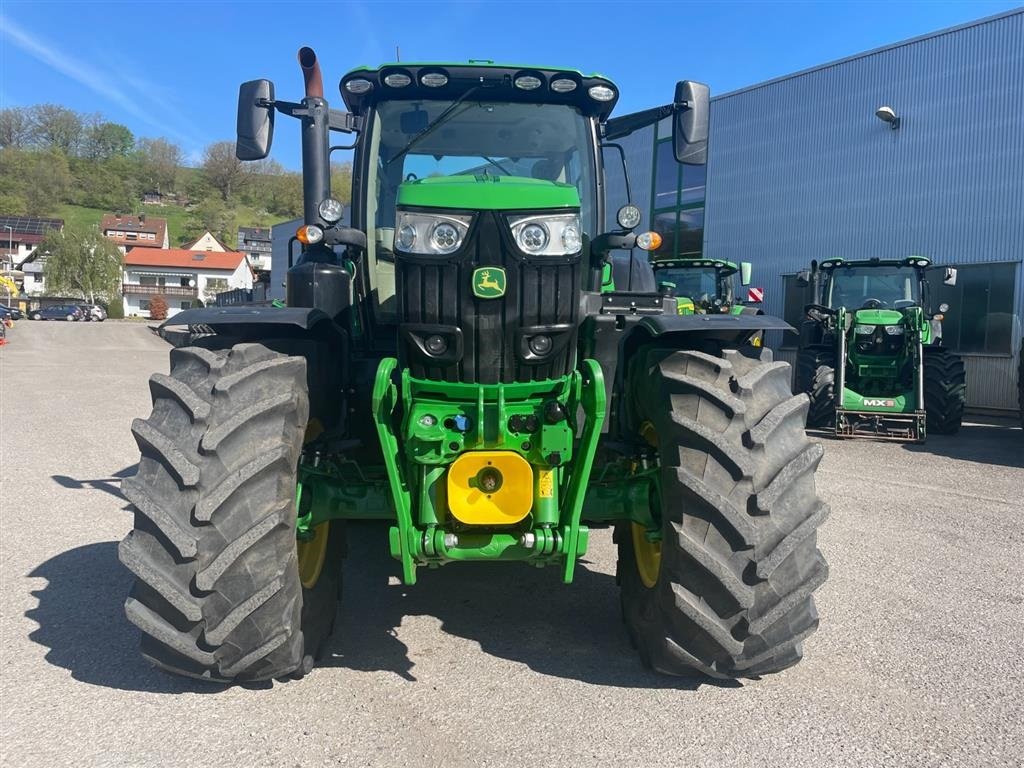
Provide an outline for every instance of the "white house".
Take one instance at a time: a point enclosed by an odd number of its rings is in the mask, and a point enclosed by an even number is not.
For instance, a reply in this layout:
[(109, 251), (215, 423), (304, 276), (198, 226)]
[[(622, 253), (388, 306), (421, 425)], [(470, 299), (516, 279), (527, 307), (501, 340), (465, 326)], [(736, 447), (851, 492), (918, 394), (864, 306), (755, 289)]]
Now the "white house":
[(184, 245), (184, 249), (194, 251), (203, 251), (226, 252), (229, 250), (220, 240), (209, 231), (207, 231), (192, 243)]
[(122, 287), (125, 315), (148, 317), (150, 302), (155, 295), (163, 296), (168, 303), (168, 316), (196, 305), (197, 299), (205, 304), (213, 302), (217, 293), (238, 288), (252, 288), (253, 276), (243, 253), (232, 251), (194, 251), (183, 249), (132, 248), (126, 255)]

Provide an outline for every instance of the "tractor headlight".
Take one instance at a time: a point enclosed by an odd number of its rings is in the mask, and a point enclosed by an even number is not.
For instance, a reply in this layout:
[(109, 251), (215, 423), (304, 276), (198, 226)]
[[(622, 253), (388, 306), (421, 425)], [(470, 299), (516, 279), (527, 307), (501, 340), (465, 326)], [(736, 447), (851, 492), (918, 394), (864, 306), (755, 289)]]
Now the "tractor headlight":
[(855, 333), (862, 335), (869, 335), (874, 333), (876, 326), (872, 325), (856, 325), (855, 328)]
[(580, 222), (578, 214), (562, 214), (558, 215), (530, 215), (509, 217), (509, 223), (513, 237), (521, 250), (529, 255), (544, 256), (566, 256), (578, 253), (582, 250), (582, 238)]
[(427, 255), (448, 255), (458, 250), (464, 241), (472, 219), (470, 215), (412, 213), (400, 211), (397, 222), (395, 244), (399, 250), (409, 253)]
[(343, 204), (339, 201), (332, 198), (326, 198), (320, 203), (318, 208), (319, 214), (323, 220), (329, 224), (333, 224), (337, 222), (342, 218), (343, 212)]
[(885, 326), (885, 331), (887, 334), (892, 336), (897, 335), (902, 335), (904, 332), (904, 328), (901, 326), (892, 325), (890, 326)]

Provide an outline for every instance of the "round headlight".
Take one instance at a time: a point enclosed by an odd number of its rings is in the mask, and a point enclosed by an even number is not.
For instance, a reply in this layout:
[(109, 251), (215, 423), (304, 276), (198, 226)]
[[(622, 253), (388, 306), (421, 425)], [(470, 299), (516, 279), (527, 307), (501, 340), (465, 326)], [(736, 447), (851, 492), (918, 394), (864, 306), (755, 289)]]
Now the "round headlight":
[(523, 90), (532, 90), (538, 88), (543, 84), (541, 80), (535, 76), (525, 75), (516, 78), (514, 82), (515, 86)]
[(441, 222), (434, 227), (431, 236), (431, 240), (434, 247), (438, 252), (446, 254), (458, 249), (460, 237), (458, 230), (452, 225), (446, 222)]
[(412, 81), (409, 75), (402, 73), (392, 73), (384, 77), (384, 81), (387, 86), (398, 88), (408, 86)]
[(552, 347), (552, 339), (549, 335), (540, 334), (530, 338), (528, 344), (530, 351), (536, 355), (541, 357), (549, 353)]
[(327, 198), (321, 202), (318, 208), (319, 214), (323, 220), (330, 224), (334, 224), (342, 218), (343, 212), (343, 204), (338, 200), (331, 198)]
[(619, 209), (617, 213), (617, 221), (620, 227), (627, 230), (632, 230), (640, 223), (641, 215), (640, 209), (636, 205), (627, 204)]
[(548, 230), (544, 225), (537, 223), (526, 225), (519, 233), (519, 244), (525, 251), (532, 252), (537, 252), (543, 250), (548, 242)]
[(444, 354), (448, 348), (448, 343), (444, 336), (435, 334), (426, 338), (424, 343), (427, 351), (432, 355), (436, 356)]
[(588, 93), (592, 99), (601, 102), (607, 102), (613, 100), (615, 97), (615, 91), (610, 87), (602, 85), (595, 85), (588, 88)]
[(424, 73), (420, 78), (421, 84), (427, 87), (444, 87), (448, 82), (448, 77), (444, 73)]
[(559, 78), (551, 82), (550, 86), (552, 90), (558, 93), (568, 93), (576, 89), (577, 84), (574, 80), (567, 78)]
[(941, 303), (939, 306), (939, 310), (942, 314), (943, 313), (947, 312), (949, 309), (949, 305), (946, 303)]
[(414, 226), (406, 224), (399, 229), (396, 239), (398, 246), (404, 250), (411, 250), (416, 241), (417, 233)]
[(365, 78), (355, 78), (346, 82), (345, 87), (348, 92), (355, 94), (362, 94), (370, 91), (373, 87), (373, 83)]
[(581, 249), (582, 243), (580, 233), (577, 227), (572, 225), (567, 225), (562, 232), (562, 243), (567, 253), (576, 253)]
[(641, 249), (647, 251), (655, 251), (661, 246), (663, 241), (660, 234), (654, 231), (650, 231), (639, 234), (636, 239), (636, 246)]

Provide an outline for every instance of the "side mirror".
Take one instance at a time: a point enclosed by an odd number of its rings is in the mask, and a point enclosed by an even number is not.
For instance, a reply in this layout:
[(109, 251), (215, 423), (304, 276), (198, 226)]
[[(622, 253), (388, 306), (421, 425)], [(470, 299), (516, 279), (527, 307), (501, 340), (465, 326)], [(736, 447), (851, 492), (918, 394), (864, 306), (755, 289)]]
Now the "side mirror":
[(752, 264), (749, 262), (741, 262), (740, 267), (740, 278), (741, 286), (746, 287), (750, 285), (752, 277)]
[(957, 269), (952, 267), (947, 267), (945, 270), (945, 274), (943, 280), (943, 284), (950, 286), (955, 286), (957, 279)]
[(811, 279), (811, 274), (809, 270), (804, 270), (797, 273), (795, 277), (796, 283), (799, 287), (804, 288), (809, 287)]
[(709, 131), (709, 110), (710, 90), (707, 85), (691, 81), (679, 81), (676, 87), (674, 102), (673, 127), (673, 148), (677, 162), (692, 165), (701, 165), (706, 163)]
[(262, 79), (243, 83), (239, 88), (236, 133), (236, 157), (243, 161), (261, 160), (269, 155), (272, 143), (274, 122), (274, 87), (271, 81)]

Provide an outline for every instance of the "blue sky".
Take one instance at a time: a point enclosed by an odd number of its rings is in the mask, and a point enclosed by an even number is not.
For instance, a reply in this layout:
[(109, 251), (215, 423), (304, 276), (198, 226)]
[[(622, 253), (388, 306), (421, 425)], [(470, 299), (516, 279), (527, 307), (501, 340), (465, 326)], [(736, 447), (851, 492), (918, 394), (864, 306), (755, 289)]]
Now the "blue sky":
[[(1019, 2), (622, 2), (428, 2), (152, 2), (61, 2), (2, 0), (0, 7), (0, 106), (53, 102), (127, 124), (137, 136), (165, 136), (179, 143), (194, 162), (208, 142), (233, 138), (238, 83), (262, 76), (275, 81), (279, 98), (299, 99), (302, 83), (294, 56), (300, 45), (313, 45), (322, 61), (328, 100), (338, 107), (337, 81), (352, 66), (392, 61), (399, 45), (402, 61), (486, 59), (570, 67), (607, 74), (621, 86), (618, 114), (670, 101), (675, 80), (686, 78), (709, 83), (715, 95), (839, 58), (1018, 7)], [(299, 166), (297, 123), (280, 120), (272, 156), (288, 168)]]

